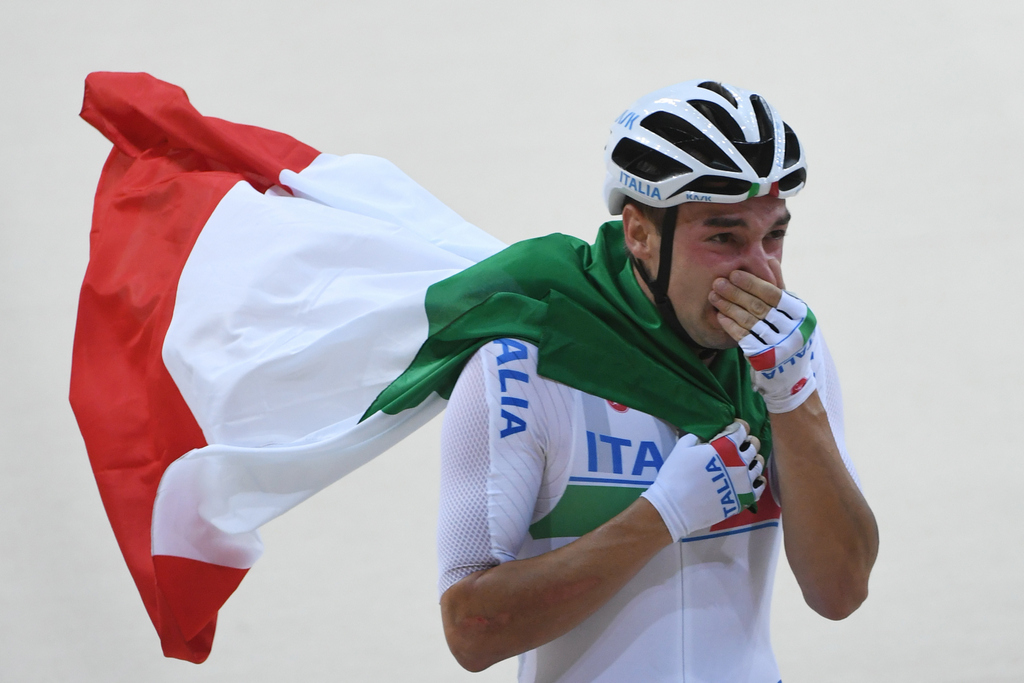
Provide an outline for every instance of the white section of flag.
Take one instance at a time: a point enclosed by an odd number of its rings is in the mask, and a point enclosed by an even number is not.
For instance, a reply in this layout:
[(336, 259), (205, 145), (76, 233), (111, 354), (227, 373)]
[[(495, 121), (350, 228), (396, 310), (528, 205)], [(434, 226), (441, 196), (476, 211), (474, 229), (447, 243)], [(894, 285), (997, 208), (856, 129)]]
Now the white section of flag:
[(163, 346), (162, 359), (210, 445), (182, 456), (165, 471), (154, 507), (152, 554), (177, 556), (238, 568), (250, 567), (262, 551), (257, 528), (389, 448), (444, 408), (438, 396), (396, 416), (379, 414), (357, 423), (368, 406), (411, 362), (427, 334), (428, 325), (423, 303), (427, 287), (502, 249), (504, 244), (469, 224), (385, 160), (374, 157), (322, 155), (299, 174), (285, 170), (279, 179), (295, 193), (260, 193), (241, 182), (225, 195), (198, 237), (179, 280), (173, 316)]

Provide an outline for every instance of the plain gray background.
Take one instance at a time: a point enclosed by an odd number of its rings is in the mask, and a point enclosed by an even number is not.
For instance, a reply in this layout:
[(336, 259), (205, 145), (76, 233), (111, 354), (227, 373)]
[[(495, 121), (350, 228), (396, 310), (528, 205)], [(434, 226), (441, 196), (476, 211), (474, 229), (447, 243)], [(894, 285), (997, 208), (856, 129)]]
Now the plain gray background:
[[(634, 99), (657, 87), (698, 76), (720, 79), (763, 92), (798, 132), (810, 155), (809, 187), (789, 204), (794, 215), (785, 262), (787, 284), (815, 308), (839, 365), (847, 406), (848, 441), (881, 528), (881, 550), (866, 605), (843, 623), (826, 622), (805, 607), (787, 567), (780, 563), (773, 636), (785, 681), (1018, 681), (1024, 679), (1020, 512), (1021, 318), (1019, 263), (1024, 250), (1021, 214), (1024, 3), (1016, 2), (542, 2), (292, 2), (198, 0), (74, 2), (3, 2), (0, 27), (0, 506), (0, 681), (190, 681), (467, 680), (444, 646), (437, 606), (433, 543), (437, 477), (438, 422), (263, 530), (267, 551), (222, 612), (212, 657), (201, 666), (165, 659), (109, 529), (66, 396), (78, 289), (86, 266), (92, 194), (110, 144), (78, 118), (84, 75), (93, 70), (146, 71), (185, 88), (201, 113), (284, 131), (326, 153), (367, 152), (387, 157), (471, 221), (508, 242), (559, 230), (589, 239), (606, 216), (601, 200), (602, 150), (609, 123)], [(474, 677), (481, 681), (514, 679), (514, 662)]]

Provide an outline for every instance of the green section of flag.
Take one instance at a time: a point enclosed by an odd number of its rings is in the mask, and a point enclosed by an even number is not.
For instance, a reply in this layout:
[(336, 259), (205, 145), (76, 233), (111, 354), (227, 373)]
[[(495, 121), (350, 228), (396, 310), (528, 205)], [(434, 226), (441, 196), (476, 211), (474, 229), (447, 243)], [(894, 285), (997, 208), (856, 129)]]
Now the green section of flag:
[(750, 188), (748, 192), (748, 199), (751, 198), (756, 197), (759, 191), (759, 187), (760, 187), (759, 183), (752, 183)]
[(638, 498), (644, 489), (635, 487), (593, 486), (573, 485), (569, 484), (557, 506), (546, 516), (529, 527), (531, 538), (542, 539), (561, 537), (579, 537), (591, 531), (614, 517), (623, 511)]
[(594, 246), (562, 233), (520, 242), (428, 289), (425, 304), (429, 324), (428, 337), (407, 370), (378, 396), (363, 418), (381, 410), (392, 415), (419, 404), (433, 392), (448, 398), (465, 362), (484, 343), (504, 336), (529, 341), (539, 347), (538, 374), (660, 418), (707, 441), (737, 417), (745, 418), (770, 453), (770, 433), (764, 402), (750, 387), (749, 366), (737, 348), (720, 352), (709, 368), (663, 323), (658, 312), (639, 287), (626, 255), (620, 221), (603, 224)]
[(808, 306), (804, 320), (800, 325), (799, 330), (805, 345), (812, 334), (816, 326), (816, 318)]

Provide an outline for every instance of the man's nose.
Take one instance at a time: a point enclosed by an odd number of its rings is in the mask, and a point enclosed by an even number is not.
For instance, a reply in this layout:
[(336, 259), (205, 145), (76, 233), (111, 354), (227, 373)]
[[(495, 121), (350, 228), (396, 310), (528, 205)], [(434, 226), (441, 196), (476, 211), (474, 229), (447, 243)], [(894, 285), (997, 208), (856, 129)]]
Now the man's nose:
[(758, 242), (749, 246), (744, 252), (741, 259), (741, 265), (736, 269), (748, 272), (763, 280), (777, 286), (776, 278), (772, 270), (769, 265), (769, 259), (777, 258), (765, 250), (762, 243)]

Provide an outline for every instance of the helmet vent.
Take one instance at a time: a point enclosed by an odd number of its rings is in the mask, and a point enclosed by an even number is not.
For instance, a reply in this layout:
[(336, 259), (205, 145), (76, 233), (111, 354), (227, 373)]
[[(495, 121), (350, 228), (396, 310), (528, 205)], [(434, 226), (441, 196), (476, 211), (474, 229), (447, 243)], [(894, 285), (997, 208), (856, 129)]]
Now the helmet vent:
[(734, 142), (735, 147), (748, 162), (759, 178), (767, 178), (771, 171), (774, 163), (775, 155), (774, 124), (766, 102), (757, 94), (751, 95), (750, 99), (758, 126), (759, 142), (749, 143), (741, 140)]
[(768, 141), (753, 143), (733, 143), (740, 153), (748, 162), (759, 178), (767, 178), (771, 172), (774, 161), (775, 151), (774, 141), (770, 139)]
[(784, 123), (785, 137), (785, 151), (783, 168), (789, 168), (799, 161), (801, 154), (800, 144), (794, 132), (789, 125)]
[[(759, 140), (763, 142), (774, 138), (774, 124), (771, 116), (768, 111), (767, 103), (760, 95), (751, 95), (750, 100), (755, 113), (759, 131)], [(744, 139), (740, 138), (741, 142)]]
[(719, 95), (725, 99), (734, 107), (738, 108), (738, 103), (733, 94), (726, 89), (720, 82), (707, 81), (699, 84), (698, 87), (711, 91)]
[(624, 138), (618, 142), (611, 155), (613, 162), (625, 171), (650, 182), (658, 182), (674, 177), (692, 172), (692, 169), (670, 157), (628, 138)]
[[(641, 121), (641, 126), (671, 143), (706, 166), (723, 171), (740, 172), (739, 168), (722, 149), (691, 123), (669, 112), (660, 111), (650, 114)], [(719, 111), (725, 111), (718, 106)]]
[(751, 182), (742, 179), (717, 176), (702, 176), (676, 191), (672, 196), (685, 192), (689, 192), (733, 196), (746, 195), (751, 187)]
[(703, 100), (689, 100), (689, 104), (708, 120), (728, 139), (732, 142), (744, 142), (745, 138), (742, 129), (735, 119), (722, 107), (718, 104)]
[(788, 192), (796, 188), (806, 181), (806, 169), (801, 168), (796, 170), (779, 180), (778, 185), (780, 192)]

